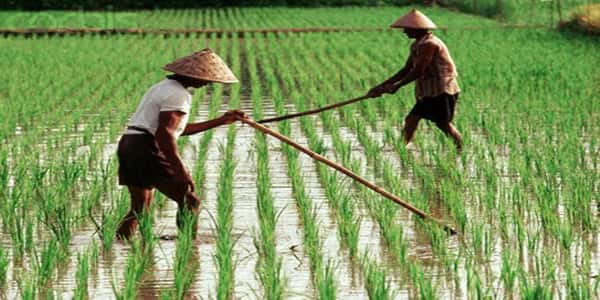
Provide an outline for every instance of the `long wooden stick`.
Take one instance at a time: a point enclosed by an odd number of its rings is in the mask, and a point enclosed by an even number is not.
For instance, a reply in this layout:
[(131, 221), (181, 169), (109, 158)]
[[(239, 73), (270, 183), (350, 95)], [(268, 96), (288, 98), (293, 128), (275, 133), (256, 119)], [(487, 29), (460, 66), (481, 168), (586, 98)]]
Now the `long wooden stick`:
[(246, 117), (237, 117), (240, 121), (264, 133), (272, 136), (288, 144), (302, 152), (308, 155), (312, 158), (329, 166), (343, 173), (383, 196), (393, 201), (421, 217), (425, 219), (428, 219), (436, 223), (452, 234), (456, 234), (458, 232), (453, 228), (444, 224), (396, 196), (386, 191), (382, 188), (368, 181), (342, 166), (296, 143), (289, 138)]
[(371, 97), (365, 95), (360, 97), (359, 97), (340, 102), (334, 104), (319, 108), (307, 111), (291, 114), (286, 115), (277, 117), (269, 118), (258, 121), (258, 123), (264, 124), (265, 123), (274, 122), (283, 120), (303, 116), (318, 113), (327, 110), (339, 107), (346, 105), (366, 99)]

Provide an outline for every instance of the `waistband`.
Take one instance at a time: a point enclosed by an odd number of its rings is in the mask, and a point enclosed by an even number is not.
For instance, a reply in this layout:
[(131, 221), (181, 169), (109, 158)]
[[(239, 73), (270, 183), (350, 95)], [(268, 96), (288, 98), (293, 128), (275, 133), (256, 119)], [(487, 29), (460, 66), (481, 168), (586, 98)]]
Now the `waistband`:
[(148, 130), (147, 129), (135, 126), (127, 126), (128, 131), (129, 130), (132, 130), (145, 133), (150, 135), (153, 136), (153, 134)]

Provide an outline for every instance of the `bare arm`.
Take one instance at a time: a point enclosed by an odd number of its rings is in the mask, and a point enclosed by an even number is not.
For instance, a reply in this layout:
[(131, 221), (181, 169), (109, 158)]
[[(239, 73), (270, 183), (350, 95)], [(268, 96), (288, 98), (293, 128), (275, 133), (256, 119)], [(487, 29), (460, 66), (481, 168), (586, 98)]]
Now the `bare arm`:
[(181, 135), (184, 136), (191, 135), (205, 131), (222, 125), (226, 123), (227, 119), (222, 116), (220, 117), (215, 119), (203, 122), (192, 123), (188, 123), (185, 128)]
[(159, 113), (159, 125), (156, 131), (155, 137), (157, 141), (159, 149), (165, 156), (168, 161), (173, 164), (177, 171), (180, 171), (186, 173), (183, 163), (177, 151), (175, 132), (185, 113), (178, 111), (165, 111)]
[(236, 121), (238, 117), (245, 117), (244, 113), (238, 110), (233, 110), (225, 113), (220, 117), (215, 119), (203, 122), (192, 123), (188, 123), (185, 128), (181, 135), (183, 136), (196, 134), (219, 126), (224, 125), (230, 124)]

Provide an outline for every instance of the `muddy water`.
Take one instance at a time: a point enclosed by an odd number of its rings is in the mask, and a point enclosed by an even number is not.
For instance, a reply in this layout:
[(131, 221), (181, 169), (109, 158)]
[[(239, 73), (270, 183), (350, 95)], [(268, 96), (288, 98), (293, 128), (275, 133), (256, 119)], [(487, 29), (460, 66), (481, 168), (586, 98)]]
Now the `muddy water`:
[[(380, 228), (372, 218), (364, 205), (361, 205), (361, 201), (359, 200), (356, 207), (357, 211), (357, 215), (361, 218), (361, 222), (359, 232), (359, 239), (358, 246), (360, 255), (366, 254), (373, 259), (378, 265), (383, 266), (387, 265), (388, 258), (384, 246)], [(336, 161), (334, 148), (332, 138), (330, 134), (324, 131), (320, 121), (317, 117), (313, 117), (316, 127), (317, 133), (323, 141), (325, 148), (328, 149), (325, 153), (326, 157), (331, 160)], [(362, 148), (357, 141), (352, 141), (351, 148), (351, 159), (356, 159), (357, 152), (364, 155)], [(352, 187), (352, 181), (344, 175), (340, 174), (340, 179), (354, 195), (355, 199), (361, 199), (356, 195), (356, 191)], [(399, 280), (393, 280), (389, 282), (392, 291), (400, 291)], [(365, 173), (367, 169), (366, 160), (361, 160), (361, 171), (362, 169)], [(372, 178), (365, 178), (372, 181)]]
[[(408, 255), (422, 263), (425, 268), (426, 278), (432, 281), (437, 288), (438, 294), (444, 298), (453, 298), (457, 297), (455, 288), (444, 276), (446, 272), (442, 266), (435, 262), (435, 257), (432, 251), (428, 237), (424, 236), (415, 230), (416, 226), (414, 215), (405, 209), (399, 208), (396, 214), (395, 223), (403, 228), (403, 237), (408, 243)], [(352, 143), (352, 148), (351, 159), (361, 161), (363, 168), (361, 171), (363, 177), (385, 188), (382, 178), (376, 178), (373, 174), (375, 173), (371, 166), (367, 165), (366, 153), (361, 145), (355, 132), (351, 129), (343, 126), (339, 127), (340, 136), (347, 142)], [(404, 177), (399, 181), (409, 187), (415, 187), (411, 172), (403, 170), (400, 158), (395, 151), (388, 146), (384, 148), (383, 136), (382, 132), (373, 131), (369, 125), (366, 131), (369, 138), (379, 144), (385, 158), (385, 163), (390, 165), (398, 170), (397, 175)], [(407, 287), (403, 279), (396, 277), (394, 278), (399, 288), (399, 296), (408, 296), (411, 288)], [(450, 238), (447, 245), (449, 253), (456, 253), (458, 250), (458, 240), (455, 238)], [(390, 257), (386, 257), (392, 265), (392, 269), (395, 269), (395, 265)], [(382, 197), (377, 197), (377, 201), (390, 201)], [(385, 253), (385, 249), (381, 249)]]
[(278, 140), (267, 138), (269, 157), (269, 172), (272, 186), (271, 190), (274, 200), (274, 210), (279, 216), (275, 230), (277, 249), (276, 249), (282, 260), (282, 271), (287, 280), (287, 292), (285, 297), (289, 299), (310, 299), (314, 297), (314, 288), (312, 284), (309, 266), (309, 259), (303, 248), (303, 231), (299, 214), (293, 194), (291, 182), (287, 174), (287, 162), (281, 150), (281, 146)]
[[(218, 271), (215, 264), (214, 257), (216, 253), (214, 234), (216, 217), (216, 211), (217, 195), (218, 189), (217, 184), (219, 177), (219, 170), (221, 163), (221, 154), (218, 146), (226, 144), (227, 127), (223, 126), (213, 129), (213, 136), (209, 144), (207, 151), (207, 159), (205, 169), (205, 184), (202, 191), (203, 199), (201, 206), (202, 207), (199, 217), (198, 237), (201, 242), (197, 247), (199, 255), (199, 267), (195, 275), (189, 294), (202, 299), (207, 299), (215, 297), (216, 293), (217, 279)], [(206, 120), (208, 116), (208, 107), (201, 106), (200, 115), (200, 120)], [(219, 110), (224, 111), (228, 108), (224, 103)]]
[[(261, 287), (260, 281), (255, 271), (258, 260), (258, 255), (252, 240), (255, 236), (254, 232), (258, 232), (259, 226), (257, 211), (256, 164), (256, 155), (254, 155), (253, 143), (255, 133), (253, 129), (247, 126), (239, 126), (237, 132), (234, 153), (237, 164), (234, 175), (233, 194), (235, 206), (233, 213), (233, 235), (237, 240), (234, 249), (235, 272), (234, 279), (235, 284), (234, 291), (235, 298), (240, 299), (251, 299), (259, 297), (263, 294)], [(248, 111), (245, 106), (241, 108)]]
[[(359, 276), (359, 272), (354, 272), (354, 267), (347, 249), (341, 247), (338, 235), (338, 228), (335, 218), (335, 214), (330, 208), (328, 204), (324, 188), (319, 181), (315, 161), (306, 155), (299, 155), (299, 163), (304, 175), (304, 181), (307, 194), (316, 208), (316, 221), (320, 226), (320, 235), (323, 240), (323, 262), (332, 261), (337, 268), (336, 272), (337, 286), (337, 297), (344, 299), (365, 299), (367, 296), (362, 280)], [(306, 138), (302, 133), (300, 129), (300, 124), (295, 120), (291, 120), (292, 128), (291, 138), (301, 145), (308, 147), (308, 143)], [(365, 236), (361, 235), (362, 242), (369, 244), (378, 243), (378, 240), (367, 241), (373, 235)]]

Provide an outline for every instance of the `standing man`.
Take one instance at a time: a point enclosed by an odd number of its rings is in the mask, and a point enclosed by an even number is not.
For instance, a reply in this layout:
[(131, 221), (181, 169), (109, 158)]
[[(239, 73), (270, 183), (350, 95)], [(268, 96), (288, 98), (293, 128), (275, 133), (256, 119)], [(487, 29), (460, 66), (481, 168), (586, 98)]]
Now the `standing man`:
[[(150, 88), (143, 97), (137, 109), (127, 124), (127, 128), (119, 142), (118, 148), (119, 172), (119, 184), (127, 186), (131, 197), (131, 209), (121, 222), (117, 232), (117, 237), (124, 239), (130, 238), (137, 228), (137, 216), (148, 208), (153, 199), (154, 188), (178, 203), (177, 226), (182, 227), (182, 213), (188, 209), (196, 216), (199, 211), (200, 200), (194, 192), (194, 182), (178, 154), (176, 141), (179, 136), (195, 134), (218, 126), (232, 123), (245, 115), (239, 111), (229, 111), (220, 117), (209, 121), (196, 123), (187, 123), (193, 98), (187, 88), (199, 88), (214, 82), (223, 83), (238, 83), (237, 79), (225, 63), (209, 48), (188, 56), (178, 59), (163, 68), (174, 73)], [(198, 226), (194, 223), (194, 233)]]
[(368, 96), (378, 97), (385, 93), (393, 94), (401, 87), (416, 80), (415, 92), (417, 101), (405, 120), (403, 134), (406, 144), (410, 142), (417, 128), (419, 121), (424, 118), (435, 123), (438, 128), (453, 139), (459, 153), (462, 149), (462, 136), (452, 124), (456, 104), (460, 90), (456, 79), (457, 74), (455, 65), (445, 44), (431, 32), (436, 26), (429, 18), (414, 8), (407, 14), (403, 16), (390, 26), (394, 28), (403, 28), (405, 34), (410, 38), (415, 39), (410, 48), (410, 54), (404, 67), (389, 79), (374, 87), (368, 92)]

